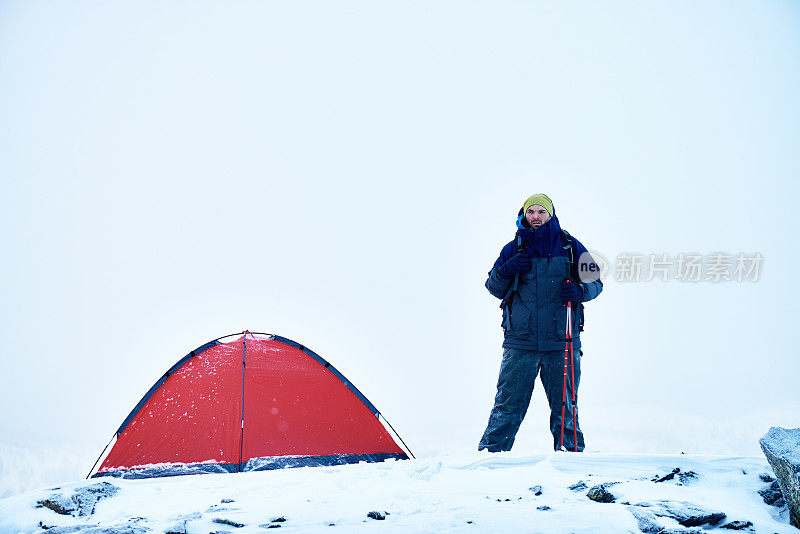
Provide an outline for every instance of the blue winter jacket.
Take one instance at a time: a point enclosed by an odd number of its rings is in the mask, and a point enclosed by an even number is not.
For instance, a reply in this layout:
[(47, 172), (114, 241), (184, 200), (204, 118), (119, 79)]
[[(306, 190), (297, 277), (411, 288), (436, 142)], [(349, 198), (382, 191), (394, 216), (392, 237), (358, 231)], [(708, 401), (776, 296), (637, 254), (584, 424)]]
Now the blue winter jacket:
[[(530, 271), (519, 274), (518, 286), (503, 309), (504, 348), (546, 351), (565, 349), (567, 307), (561, 300), (561, 285), (567, 279), (580, 284), (583, 294), (581, 301), (572, 311), (572, 336), (574, 350), (580, 349), (580, 332), (583, 328), (583, 303), (593, 299), (599, 295), (603, 287), (601, 280), (582, 282), (578, 276), (577, 267), (578, 259), (588, 250), (578, 240), (570, 236), (574, 261), (570, 262), (570, 251), (556, 215), (536, 230), (526, 226), (522, 214), (517, 221), (517, 236), (521, 237), (524, 250), (531, 258), (532, 266)], [(517, 237), (504, 246), (489, 275), (485, 285), (492, 295), (500, 299), (507, 298), (515, 278), (502, 278), (497, 269), (517, 253)]]

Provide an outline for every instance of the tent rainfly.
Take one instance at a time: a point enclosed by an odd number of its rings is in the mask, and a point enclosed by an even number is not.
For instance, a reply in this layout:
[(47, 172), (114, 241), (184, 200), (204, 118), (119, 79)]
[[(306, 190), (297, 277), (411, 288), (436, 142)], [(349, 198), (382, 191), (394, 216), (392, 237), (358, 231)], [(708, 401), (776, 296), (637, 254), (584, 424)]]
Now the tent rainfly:
[(124, 421), (90, 472), (89, 477), (145, 478), (206, 473), (241, 472), (307, 466), (325, 466), (409, 458), (410, 452), (380, 413), (364, 395), (328, 362), (306, 347), (280, 336), (246, 332), (216, 339), (194, 350), (173, 365), (149, 390)]

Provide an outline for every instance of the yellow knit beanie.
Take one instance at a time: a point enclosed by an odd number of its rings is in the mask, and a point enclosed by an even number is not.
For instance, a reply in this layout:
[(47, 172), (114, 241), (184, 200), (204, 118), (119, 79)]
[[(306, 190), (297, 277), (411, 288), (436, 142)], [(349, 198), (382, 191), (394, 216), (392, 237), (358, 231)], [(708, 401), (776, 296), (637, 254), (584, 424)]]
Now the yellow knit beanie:
[(523, 208), (523, 214), (525, 214), (530, 206), (535, 205), (539, 205), (545, 208), (548, 212), (551, 217), (553, 216), (553, 205), (551, 199), (546, 195), (542, 193), (538, 193), (530, 196), (524, 203)]

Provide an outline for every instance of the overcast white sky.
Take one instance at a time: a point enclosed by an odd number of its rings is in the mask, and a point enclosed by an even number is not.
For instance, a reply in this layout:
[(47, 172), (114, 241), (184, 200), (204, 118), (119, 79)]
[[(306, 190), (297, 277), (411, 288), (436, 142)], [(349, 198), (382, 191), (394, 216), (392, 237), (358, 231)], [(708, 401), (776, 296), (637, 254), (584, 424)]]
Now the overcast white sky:
[[(157, 378), (184, 354), (211, 339), (246, 329), (276, 333), (305, 344), (330, 361), (361, 389), (418, 452), (475, 448), (491, 407), (503, 341), (497, 302), (482, 285), (502, 245), (514, 236), (514, 217), (527, 195), (549, 193), (565, 229), (613, 261), (621, 253), (763, 254), (761, 277), (756, 283), (616, 282), (611, 276), (601, 297), (587, 305), (580, 407), (589, 449), (758, 454), (756, 439), (772, 425), (799, 426), (796, 284), (800, 143), (800, 5), (791, 1), (589, 2), (28, 2), (0, 1), (0, 321), (0, 443), (82, 446), (98, 453), (130, 410)], [(517, 447), (548, 450), (546, 402), (539, 386)]]

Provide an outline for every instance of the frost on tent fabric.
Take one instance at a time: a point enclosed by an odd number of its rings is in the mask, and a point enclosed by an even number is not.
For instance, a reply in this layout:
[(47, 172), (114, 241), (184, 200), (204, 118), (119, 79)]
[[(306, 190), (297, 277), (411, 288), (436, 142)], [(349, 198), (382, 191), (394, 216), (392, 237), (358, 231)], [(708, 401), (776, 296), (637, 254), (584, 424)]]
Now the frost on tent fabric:
[(408, 458), (410, 453), (397, 442), (391, 428), (374, 405), (334, 367), (312, 351), (295, 342), (279, 336), (246, 332), (214, 340), (189, 353), (165, 373), (145, 395), (115, 433), (110, 449), (90, 475), (134, 478), (248, 471), (308, 466), (336, 465)]

